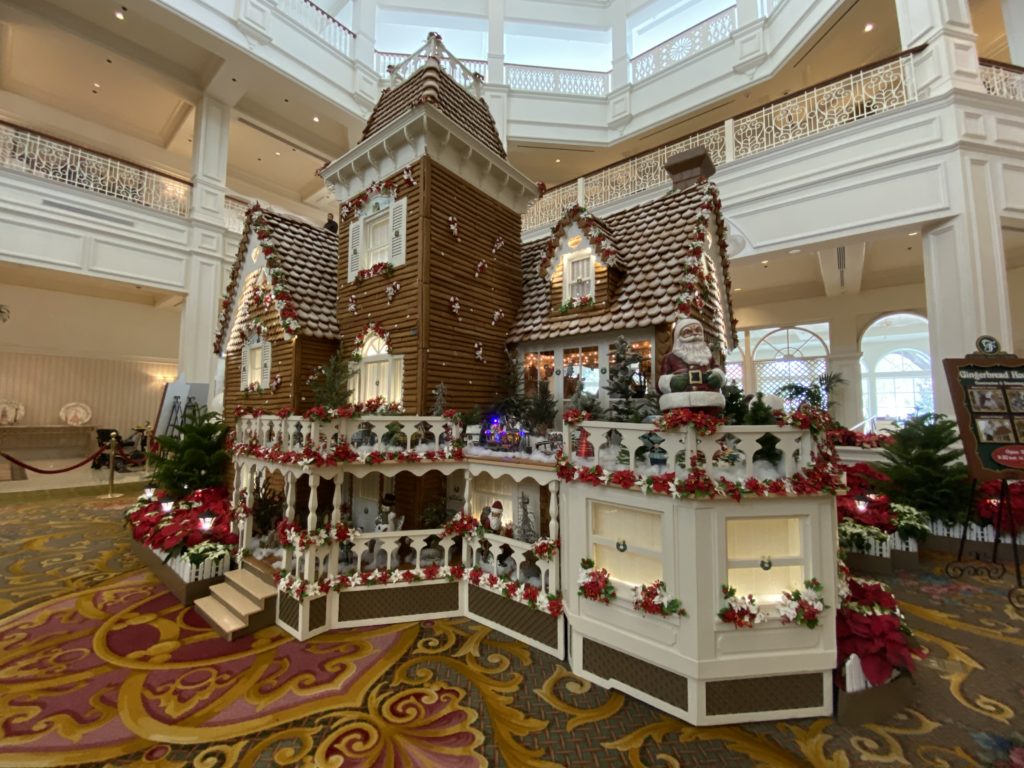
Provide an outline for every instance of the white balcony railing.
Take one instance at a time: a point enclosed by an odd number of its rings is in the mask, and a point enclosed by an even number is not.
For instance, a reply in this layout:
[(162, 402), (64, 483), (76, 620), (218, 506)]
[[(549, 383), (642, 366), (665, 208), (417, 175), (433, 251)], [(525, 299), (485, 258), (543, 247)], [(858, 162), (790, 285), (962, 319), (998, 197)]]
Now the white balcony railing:
[(243, 230), (245, 215), (248, 205), (246, 202), (229, 197), (225, 197), (224, 220), (224, 224), (226, 229), (237, 234), (241, 234)]
[(637, 83), (655, 75), (695, 55), (722, 43), (727, 42), (737, 26), (737, 8), (733, 6), (680, 33), (674, 37), (631, 59), (631, 81)]
[(1024, 101), (1024, 69), (1019, 68), (994, 62), (985, 61), (980, 64), (980, 73), (983, 85), (989, 94), (1018, 101)]
[(178, 216), (187, 216), (190, 204), (191, 186), (186, 182), (20, 128), (0, 123), (0, 167), (25, 173)]
[(605, 206), (669, 184), (669, 176), (664, 170), (666, 159), (679, 152), (699, 146), (706, 147), (713, 162), (718, 166), (850, 123), (904, 106), (918, 99), (912, 63), (913, 53), (907, 53), (898, 58), (813, 88), (712, 128), (655, 149), (549, 190), (527, 210), (523, 217), (523, 231), (528, 232), (551, 225), (561, 217), (568, 206), (578, 202), (589, 207)]
[(504, 68), (505, 84), (514, 89), (527, 91), (565, 95), (604, 97), (609, 93), (610, 72), (604, 72), (543, 67), (514, 64), (506, 64)]
[(327, 12), (309, 0), (279, 0), (279, 7), (286, 17), (290, 19), (319, 38), (332, 48), (347, 57), (351, 57), (352, 53), (351, 49), (355, 34)]

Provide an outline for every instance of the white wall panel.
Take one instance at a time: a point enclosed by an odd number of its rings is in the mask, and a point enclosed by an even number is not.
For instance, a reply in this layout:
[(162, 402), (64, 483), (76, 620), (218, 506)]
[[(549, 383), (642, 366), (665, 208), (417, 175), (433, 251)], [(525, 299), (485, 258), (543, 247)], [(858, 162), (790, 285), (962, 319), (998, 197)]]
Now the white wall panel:
[(186, 256), (182, 253), (176, 254), (166, 254), (142, 248), (135, 243), (95, 238), (89, 271), (115, 279), (144, 282), (178, 288), (184, 285)]

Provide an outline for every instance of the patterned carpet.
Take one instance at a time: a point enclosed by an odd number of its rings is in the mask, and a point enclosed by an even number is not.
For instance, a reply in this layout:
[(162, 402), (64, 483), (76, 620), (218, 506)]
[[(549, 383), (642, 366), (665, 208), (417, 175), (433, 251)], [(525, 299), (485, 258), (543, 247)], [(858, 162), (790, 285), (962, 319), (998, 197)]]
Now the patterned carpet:
[(701, 729), (688, 726), (626, 696), (601, 690), (570, 675), (564, 664), (467, 620), (408, 623), (355, 631), (334, 631), (299, 644), (274, 627), (232, 644), (221, 641), (191, 610), (182, 608), (128, 552), (128, 536), (119, 519), (124, 500), (100, 500), (84, 495), (0, 504), (0, 766), (151, 766), (158, 768), (254, 766), (463, 767), (747, 766), (845, 768), (849, 766), (1024, 767), (1024, 620), (1004, 599), (1011, 582), (991, 583), (982, 578), (946, 579), (938, 559), (890, 580), (930, 657), (918, 669), (913, 707), (889, 723), (844, 729), (829, 718)]

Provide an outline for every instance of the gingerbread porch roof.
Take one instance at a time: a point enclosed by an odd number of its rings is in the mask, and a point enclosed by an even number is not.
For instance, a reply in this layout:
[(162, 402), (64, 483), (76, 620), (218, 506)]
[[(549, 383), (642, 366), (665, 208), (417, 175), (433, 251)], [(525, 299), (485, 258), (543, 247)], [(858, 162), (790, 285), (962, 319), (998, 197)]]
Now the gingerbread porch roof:
[[(616, 263), (621, 270), (622, 279), (609, 305), (600, 313), (552, 313), (550, 280), (541, 268), (549, 253), (549, 237), (523, 244), (522, 255), (523, 301), (509, 339), (514, 342), (543, 340), (586, 333), (605, 332), (674, 321), (678, 314), (680, 295), (684, 293), (692, 267), (683, 260), (691, 254), (693, 243), (702, 241), (709, 225), (716, 226), (708, 214), (717, 213), (718, 201), (717, 190), (713, 184), (705, 182), (679, 192), (674, 191), (659, 199), (603, 217), (600, 223), (617, 249)], [(728, 262), (724, 250), (723, 226), (719, 216), (717, 227), (726, 279), (728, 284)]]
[(505, 160), (507, 156), (491, 114), (483, 100), (472, 95), (440, 67), (437, 57), (428, 57), (426, 63), (402, 83), (383, 91), (364, 129), (361, 141), (365, 141), (416, 107), (425, 104), (431, 104), (447, 117), (462, 127), (485, 146)]
[(338, 234), (292, 217), (276, 213), (254, 204), (247, 212), (242, 235), (225, 295), (222, 300), (215, 351), (220, 352), (227, 344), (233, 311), (243, 284), (246, 260), (256, 246), (261, 249), (279, 306), (284, 303), (282, 314), (295, 314), (289, 324), (298, 335), (324, 339), (341, 339), (336, 314), (338, 247)]

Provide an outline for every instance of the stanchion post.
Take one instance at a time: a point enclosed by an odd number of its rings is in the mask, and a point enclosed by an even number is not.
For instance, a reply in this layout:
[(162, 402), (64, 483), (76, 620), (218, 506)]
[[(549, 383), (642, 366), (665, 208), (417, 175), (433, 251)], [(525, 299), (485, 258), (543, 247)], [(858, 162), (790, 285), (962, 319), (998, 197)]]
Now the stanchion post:
[(119, 497), (123, 494), (114, 494), (115, 469), (118, 433), (112, 430), (109, 440), (108, 460), (109, 464), (109, 480), (108, 493), (100, 498), (106, 498), (110, 499)]

